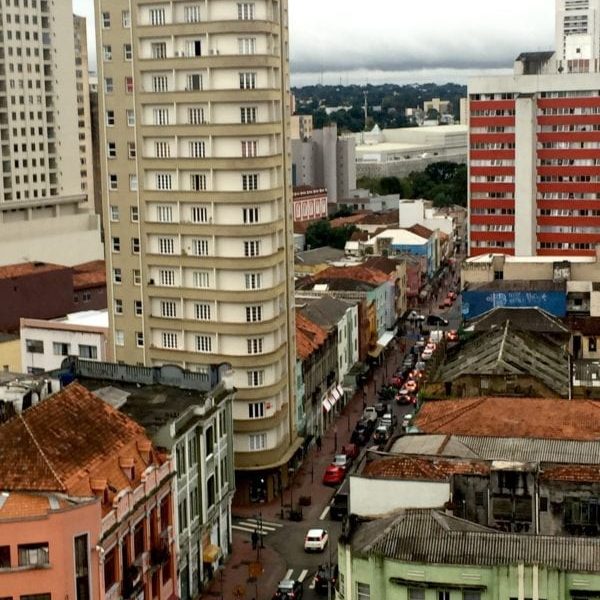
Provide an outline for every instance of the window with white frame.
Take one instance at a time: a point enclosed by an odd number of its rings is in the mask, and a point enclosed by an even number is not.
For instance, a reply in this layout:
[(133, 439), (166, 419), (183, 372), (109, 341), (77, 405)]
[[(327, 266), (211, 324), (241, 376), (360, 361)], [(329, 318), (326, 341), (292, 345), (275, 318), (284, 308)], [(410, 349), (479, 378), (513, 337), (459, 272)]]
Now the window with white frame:
[(161, 269), (159, 272), (159, 282), (161, 286), (170, 287), (175, 286), (176, 279), (175, 276), (175, 271), (171, 269)]
[(257, 74), (254, 72), (240, 72), (239, 75), (239, 79), (240, 89), (256, 89)]
[(110, 205), (110, 221), (113, 222), (118, 222), (119, 220), (119, 207), (115, 205)]
[(241, 152), (243, 158), (251, 158), (257, 156), (257, 140), (242, 140), (241, 143)]
[(260, 255), (260, 240), (248, 240), (243, 242), (244, 246), (244, 257), (254, 257)]
[(212, 338), (207, 335), (196, 335), (196, 351), (204, 353), (208, 353), (212, 352)]
[(211, 308), (210, 304), (202, 303), (195, 303), (194, 308), (194, 315), (197, 320), (206, 321), (211, 321)]
[(370, 585), (365, 583), (357, 582), (356, 584), (357, 600), (371, 600), (370, 589)]
[(117, 174), (109, 174), (109, 190), (110, 190), (114, 191), (118, 189), (118, 178)]
[(132, 45), (128, 43), (125, 43), (123, 47), (123, 54), (124, 60), (129, 61), (131, 61), (133, 53), (132, 52)]
[(265, 406), (264, 402), (256, 402), (252, 403), (249, 403), (248, 407), (249, 411), (249, 418), (251, 419), (264, 418), (265, 414)]
[(112, 142), (110, 141), (108, 142), (107, 143), (107, 157), (110, 158), (117, 158), (116, 142)]
[(125, 76), (125, 92), (128, 94), (132, 94), (134, 90), (134, 88), (133, 77), (129, 76)]
[(114, 301), (114, 314), (121, 315), (123, 314), (123, 303), (122, 299), (115, 298)]
[(195, 125), (204, 124), (204, 109), (200, 107), (189, 107), (188, 110), (188, 123)]
[(132, 274), (132, 278), (134, 285), (138, 286), (141, 285), (141, 273), (140, 269), (133, 269)]
[(242, 174), (242, 189), (245, 191), (252, 191), (258, 189), (258, 180), (259, 176), (255, 173), (251, 174)]
[(210, 288), (210, 273), (207, 271), (194, 271), (192, 279), (193, 279), (193, 284), (195, 288)]
[(249, 290), (260, 289), (262, 288), (262, 273), (245, 273), (245, 288)]
[(260, 433), (256, 434), (249, 434), (249, 451), (255, 451), (262, 450), (266, 449), (267, 437), (266, 433)]
[(111, 25), (110, 12), (102, 12), (102, 28), (106, 29), (110, 28)]
[(127, 28), (126, 29), (131, 27), (131, 18), (130, 11), (128, 10), (123, 10), (122, 13), (122, 24), (123, 28)]
[(125, 340), (124, 332), (121, 330), (115, 330), (115, 345), (118, 346), (124, 346)]
[(139, 254), (140, 252), (140, 239), (136, 237), (135, 237), (131, 239), (131, 243), (132, 253), (135, 254)]
[(162, 332), (161, 339), (162, 347), (169, 349), (178, 349), (178, 334), (175, 332)]
[(133, 159), (136, 158), (136, 146), (135, 142), (127, 142), (128, 156), (129, 159)]
[(205, 158), (205, 150), (206, 146), (204, 141), (189, 141), (189, 149), (190, 157), (195, 158)]
[(160, 301), (160, 311), (161, 317), (168, 318), (177, 318), (177, 305), (175, 301), (169, 301)]
[(187, 76), (186, 91), (197, 91), (202, 90), (202, 75), (197, 73), (193, 74), (188, 74)]
[(184, 7), (184, 23), (195, 23), (200, 22), (201, 18), (200, 4), (189, 5)]
[(165, 255), (171, 255), (175, 253), (175, 239), (172, 237), (159, 237), (158, 239), (159, 253)]
[(239, 38), (238, 41), (239, 54), (244, 55), (252, 55), (256, 53), (256, 38)]
[(247, 341), (247, 348), (248, 354), (263, 354), (263, 346), (264, 338), (248, 338)]
[[(127, 127), (131, 127), (135, 126), (135, 113), (133, 109), (126, 109), (126, 117)], [(167, 115), (168, 117), (168, 113), (167, 111)]]
[(137, 332), (135, 333), (136, 341), (136, 346), (139, 347), (143, 347), (144, 345), (144, 337), (143, 332)]
[(164, 126), (169, 124), (169, 112), (167, 108), (153, 108), (153, 124), (159, 126)]
[(253, 224), (259, 222), (259, 207), (249, 207), (247, 208), (243, 208), (242, 210), (243, 224)]
[(120, 238), (118, 237), (113, 236), (111, 239), (111, 245), (112, 251), (116, 253), (120, 252), (121, 247), (120, 242)]
[(157, 173), (155, 178), (156, 180), (156, 190), (172, 190), (172, 175), (168, 173)]
[(191, 190), (196, 191), (205, 191), (207, 188), (207, 178), (205, 174), (200, 174), (194, 173), (190, 175), (190, 184)]
[(114, 126), (115, 124), (115, 115), (114, 110), (106, 110), (106, 125), (110, 127)]
[(158, 158), (170, 158), (170, 143), (167, 141), (156, 141), (155, 144), (155, 156)]
[(122, 281), (122, 272), (121, 268), (113, 268), (113, 282), (119, 285)]
[(142, 316), (143, 314), (143, 302), (140, 300), (134, 300), (134, 314), (137, 316)]
[(105, 93), (109, 94), (113, 92), (114, 91), (114, 87), (113, 78), (111, 77), (108, 77), (104, 78), (104, 89)]
[(257, 123), (257, 107), (240, 107), (241, 119), (241, 123), (246, 124)]
[(246, 318), (246, 322), (258, 322), (262, 321), (262, 306), (258, 305), (252, 305), (245, 308)]
[(253, 20), (255, 17), (255, 4), (253, 3), (243, 2), (245, 3), (238, 3), (237, 8), (238, 6), (238, 20)]
[(186, 43), (186, 57), (198, 57), (202, 55), (202, 44), (201, 40), (197, 39), (195, 40), (188, 40)]
[(153, 75), (152, 78), (152, 91), (157, 93), (168, 92), (168, 75)]
[(158, 222), (167, 223), (173, 223), (173, 207), (170, 205), (158, 205), (156, 211), (157, 209), (157, 218)]
[(130, 220), (135, 223), (139, 222), (139, 210), (138, 206), (134, 206), (136, 205), (130, 207)]
[(163, 59), (167, 58), (167, 47), (166, 42), (152, 42), (151, 45), (151, 54), (153, 59)]
[(204, 206), (192, 206), (191, 211), (191, 219), (193, 223), (206, 223), (209, 221), (208, 212), (208, 207)]
[(149, 10), (150, 24), (156, 26), (164, 25), (166, 21), (166, 12), (164, 8), (152, 8)]
[(130, 191), (137, 191), (138, 189), (138, 182), (137, 175), (133, 174), (129, 174), (129, 187)]
[(192, 253), (196, 256), (209, 256), (209, 239), (197, 238), (192, 240)]
[(112, 59), (112, 49), (111, 45), (103, 45), (102, 48), (102, 52), (103, 60), (106, 61), (111, 61)]

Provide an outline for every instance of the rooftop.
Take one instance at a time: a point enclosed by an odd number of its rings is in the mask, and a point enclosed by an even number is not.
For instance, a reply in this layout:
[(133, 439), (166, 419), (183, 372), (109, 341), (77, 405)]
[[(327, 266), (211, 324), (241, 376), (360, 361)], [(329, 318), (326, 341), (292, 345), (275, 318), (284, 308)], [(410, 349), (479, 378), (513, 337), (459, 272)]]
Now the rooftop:
[(70, 325), (87, 326), (101, 328), (109, 328), (109, 320), (108, 309), (103, 309), (99, 310), (82, 311), (74, 313), (71, 313), (63, 317), (57, 319), (53, 319), (52, 322), (63, 322)]
[(406, 229), (388, 229), (371, 238), (367, 244), (373, 244), (375, 239), (391, 239), (392, 245), (406, 245), (410, 246), (415, 245), (422, 246), (428, 243), (428, 237), (424, 237)]
[(295, 262), (298, 264), (313, 265), (317, 265), (325, 263), (329, 261), (341, 260), (345, 255), (344, 251), (327, 246), (295, 253)]
[(379, 270), (370, 268), (364, 265), (356, 265), (340, 267), (329, 267), (314, 276), (317, 281), (328, 279), (351, 279), (371, 284), (376, 286), (380, 285), (388, 280), (387, 275)]
[(344, 316), (348, 310), (353, 304), (343, 300), (327, 295), (322, 296), (318, 298), (302, 298), (301, 295), (296, 297), (296, 302), (301, 314), (317, 325), (328, 329), (337, 325)]
[(519, 291), (536, 291), (547, 292), (551, 291), (566, 292), (567, 285), (565, 281), (539, 280), (495, 280), (476, 284), (469, 284), (465, 291), (487, 290), (508, 292)]
[(566, 317), (563, 321), (567, 328), (572, 332), (576, 332), (586, 336), (600, 336), (600, 317), (574, 317)]
[(423, 238), (428, 239), (434, 234), (434, 231), (420, 224), (415, 224), (407, 228), (407, 230)]
[(69, 268), (61, 265), (41, 262), (27, 262), (18, 264), (4, 266), (0, 267), (0, 279), (10, 279), (27, 276), (35, 274), (69, 270)]
[(97, 260), (77, 265), (73, 267), (73, 285), (75, 290), (106, 286), (106, 268), (104, 260)]
[(302, 314), (300, 311), (296, 311), (296, 347), (298, 356), (303, 360), (305, 360), (322, 345), (324, 344), (328, 336), (327, 332), (321, 327)]
[[(511, 256), (507, 255), (490, 253), (469, 257), (464, 261), (467, 265), (472, 263), (476, 264), (478, 263), (491, 264), (494, 258), (501, 258), (507, 263), (530, 263), (534, 264), (551, 263), (561, 263), (565, 262), (565, 256)], [(575, 263), (593, 263), (597, 262), (596, 257), (586, 256), (569, 256), (566, 262)]]
[(481, 332), (488, 331), (496, 327), (504, 327), (507, 321), (520, 330), (538, 333), (568, 335), (569, 331), (562, 321), (541, 308), (497, 307), (468, 322), (468, 328), (472, 327), (475, 332)]

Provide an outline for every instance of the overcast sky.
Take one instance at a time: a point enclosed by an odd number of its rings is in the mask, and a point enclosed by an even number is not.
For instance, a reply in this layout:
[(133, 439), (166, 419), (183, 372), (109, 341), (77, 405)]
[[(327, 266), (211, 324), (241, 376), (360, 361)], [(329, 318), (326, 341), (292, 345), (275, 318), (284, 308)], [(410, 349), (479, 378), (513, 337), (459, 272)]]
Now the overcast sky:
[[(552, 49), (554, 36), (554, 0), (503, 0), (495, 2), (484, 0), (430, 0), (422, 3), (403, 0), (289, 0), (292, 82), (296, 85), (311, 83), (355, 83), (446, 81), (464, 82), (469, 75), (489, 69), (510, 69), (518, 52)], [(93, 0), (73, 0), (75, 12), (93, 18)]]

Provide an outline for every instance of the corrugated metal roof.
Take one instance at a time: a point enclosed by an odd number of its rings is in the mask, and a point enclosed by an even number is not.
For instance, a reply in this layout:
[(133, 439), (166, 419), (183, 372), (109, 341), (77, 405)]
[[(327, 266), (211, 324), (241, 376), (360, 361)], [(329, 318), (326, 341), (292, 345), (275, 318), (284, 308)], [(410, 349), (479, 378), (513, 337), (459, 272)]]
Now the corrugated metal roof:
[(380, 527), (373, 523), (361, 534), (353, 537), (353, 549), (359, 553), (376, 555), (395, 560), (416, 563), (485, 566), (524, 564), (542, 564), (546, 567), (568, 571), (591, 572), (598, 571), (600, 564), (600, 539), (590, 538), (523, 535), (499, 532), (433, 510), (408, 510), (392, 521), (388, 520), (382, 521)]

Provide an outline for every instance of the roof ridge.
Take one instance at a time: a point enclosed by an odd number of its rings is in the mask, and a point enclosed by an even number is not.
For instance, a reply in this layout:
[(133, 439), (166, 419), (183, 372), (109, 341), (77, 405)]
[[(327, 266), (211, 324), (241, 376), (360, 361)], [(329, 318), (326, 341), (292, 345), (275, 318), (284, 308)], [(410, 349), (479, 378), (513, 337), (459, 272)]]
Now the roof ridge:
[(51, 472), (54, 477), (60, 485), (62, 491), (66, 491), (66, 487), (64, 483), (59, 476), (48, 458), (45, 454), (41, 446), (21, 413), (18, 414), (19, 418), (23, 424), (27, 432), (31, 438), (36, 448)]

